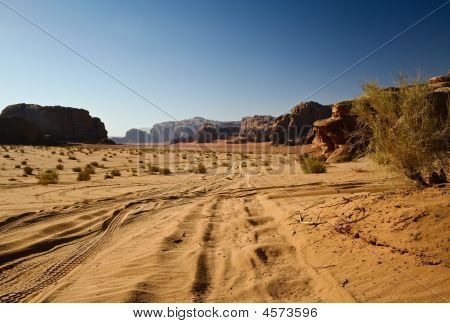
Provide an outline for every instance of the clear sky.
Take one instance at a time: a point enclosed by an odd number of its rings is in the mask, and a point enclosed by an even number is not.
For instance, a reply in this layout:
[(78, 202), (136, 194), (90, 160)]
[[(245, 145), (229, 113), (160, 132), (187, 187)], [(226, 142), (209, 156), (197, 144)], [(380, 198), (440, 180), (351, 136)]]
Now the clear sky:
[[(276, 116), (283, 113), (321, 85), (446, 1), (444, 0), (410, 1), (253, 1), (207, 0), (203, 1), (97, 0), (0, 0), (8, 4), (177, 118), (182, 119), (197, 116), (220, 120), (238, 120), (245, 115), (268, 114)], [(32, 25), (0, 4), (0, 107), (21, 102), (84, 108), (104, 121), (110, 136), (121, 135), (131, 127), (147, 127), (170, 118), (72, 53)], [(450, 3), (442, 9), (403, 35), (309, 99), (324, 103), (331, 103), (360, 94), (360, 82), (366, 80), (377, 80), (384, 85), (392, 85), (400, 71), (414, 74), (418, 67), (425, 76), (444, 74), (450, 69)]]

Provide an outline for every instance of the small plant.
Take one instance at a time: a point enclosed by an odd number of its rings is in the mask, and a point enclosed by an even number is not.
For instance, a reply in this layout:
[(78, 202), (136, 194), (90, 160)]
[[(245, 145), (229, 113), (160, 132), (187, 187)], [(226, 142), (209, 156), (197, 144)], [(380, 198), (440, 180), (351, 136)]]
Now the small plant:
[(60, 163), (64, 162), (63, 161), (60, 157), (57, 161)]
[(21, 165), (17, 164), (19, 165), (15, 165), (15, 168), (20, 169), (21, 167)]
[(67, 158), (70, 160), (76, 160), (78, 159), (74, 156), (72, 155)]
[(208, 171), (207, 170), (204, 164), (203, 163), (199, 163), (198, 166), (193, 169), (193, 172), (199, 174), (204, 174)]
[(269, 160), (265, 160), (264, 162), (263, 160), (263, 166), (270, 166), (270, 161)]
[(39, 173), (38, 178), (38, 183), (42, 185), (55, 184), (57, 184), (59, 179), (58, 173), (54, 170), (46, 170), (45, 172), (41, 173)]
[(92, 164), (87, 164), (84, 169), (83, 171), (88, 173), (91, 174), (95, 174), (95, 170), (94, 166), (90, 165)]
[(169, 175), (171, 174), (171, 170), (168, 168), (160, 168), (159, 173), (162, 175)]
[(8, 154), (4, 154), (3, 157), (6, 158), (10, 158), (10, 155)]
[(25, 160), (21, 162), (21, 165), (27, 165), (27, 161)]
[(24, 175), (32, 175), (33, 171), (33, 168), (29, 166), (27, 166), (23, 168), (23, 171)]
[(73, 170), (73, 171), (77, 173), (81, 172), (82, 171), (81, 167), (75, 167), (71, 169)]
[(108, 158), (104, 157), (103, 156), (102, 161), (107, 161), (107, 159)]
[(57, 170), (63, 170), (64, 169), (64, 165), (62, 164), (58, 164), (56, 167)]
[(117, 176), (121, 176), (121, 174), (119, 170), (115, 169), (114, 169), (112, 170), (111, 171), (111, 175), (115, 177)]
[(109, 174), (105, 174), (104, 177), (105, 180), (109, 179), (113, 179), (113, 176)]
[(301, 167), (303, 171), (305, 174), (318, 173), (324, 173), (326, 172), (326, 168), (325, 161), (318, 159), (306, 157), (300, 161)]
[(79, 172), (77, 176), (77, 181), (89, 181), (91, 178), (90, 173), (85, 171), (84, 169), (83, 171)]
[(95, 161), (93, 162), (92, 162), (89, 164), (95, 167), (99, 167), (99, 163)]

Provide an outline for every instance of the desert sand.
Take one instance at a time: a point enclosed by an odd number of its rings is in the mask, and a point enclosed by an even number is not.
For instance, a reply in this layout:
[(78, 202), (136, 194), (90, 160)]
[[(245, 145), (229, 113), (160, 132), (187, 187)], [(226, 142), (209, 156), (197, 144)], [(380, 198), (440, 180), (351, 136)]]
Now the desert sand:
[[(347, 163), (328, 165), (324, 174), (302, 174), (296, 155), (278, 150), (265, 153), (263, 147), (250, 152), (228, 152), (225, 145), (184, 146), (140, 148), (133, 146), (91, 146), (57, 147), (3, 146), (0, 160), (0, 302), (447, 302), (450, 298), (449, 218), (450, 202), (448, 185), (420, 190), (401, 186), (394, 175), (376, 165), (367, 158)], [(58, 184), (40, 185), (34, 176), (23, 177), (24, 162), (33, 168), (33, 174), (62, 165)], [(92, 162), (100, 163), (90, 181), (76, 181), (77, 175), (72, 169)], [(149, 174), (146, 164), (170, 167), (171, 175)], [(202, 175), (189, 171), (202, 161), (208, 171)], [(122, 175), (106, 180), (104, 175), (118, 169)]]

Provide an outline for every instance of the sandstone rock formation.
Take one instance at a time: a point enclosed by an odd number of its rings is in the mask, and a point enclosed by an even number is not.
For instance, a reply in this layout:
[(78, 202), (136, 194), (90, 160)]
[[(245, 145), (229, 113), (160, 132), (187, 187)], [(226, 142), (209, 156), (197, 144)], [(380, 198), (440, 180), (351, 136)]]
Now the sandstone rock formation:
[(334, 104), (332, 107), (332, 114), (330, 118), (321, 120), (314, 122), (314, 128), (315, 136), (313, 142), (313, 147), (325, 158), (330, 158), (330, 161), (338, 162), (351, 160), (352, 156), (349, 147), (345, 147), (350, 136), (356, 125), (356, 117), (351, 113), (352, 101), (344, 101)]
[(112, 137), (109, 139), (118, 144), (127, 144), (144, 143), (148, 142), (148, 138), (149, 134), (148, 132), (133, 128), (127, 131), (124, 137)]
[(290, 113), (279, 116), (273, 123), (272, 132), (272, 144), (277, 145), (283, 144), (294, 145), (303, 144), (315, 121), (330, 117), (331, 113), (331, 107), (328, 105), (322, 105), (316, 102), (311, 101), (309, 102), (303, 102), (291, 109)]
[(0, 118), (0, 143), (5, 144), (22, 144), (27, 145), (44, 144), (45, 140), (43, 135), (41, 131), (36, 125), (29, 121), (23, 118), (17, 117), (13, 117), (9, 118)]
[(199, 143), (210, 143), (216, 140), (221, 139), (221, 140), (226, 139), (230, 139), (239, 135), (240, 127), (240, 122), (220, 122), (222, 123), (214, 124), (208, 123), (204, 124), (202, 128), (198, 132), (195, 137), (195, 141)]
[[(39, 130), (41, 139), (43, 137), (47, 142), (56, 143), (74, 142), (87, 143), (93, 143), (104, 142), (107, 138), (107, 132), (103, 123), (99, 118), (91, 117), (88, 111), (81, 109), (57, 106), (41, 106), (33, 104), (23, 104), (11, 105), (5, 108), (0, 115), (0, 118), (4, 124), (9, 124), (11, 133), (17, 131), (21, 132), (20, 128), (25, 123), (34, 125), (30, 131)], [(12, 125), (16, 125), (17, 129)], [(29, 140), (26, 140), (29, 144)]]
[[(125, 137), (115, 137), (110, 138), (117, 143), (138, 143), (137, 138), (146, 138), (146, 141), (138, 141), (141, 143), (145, 142), (150, 143), (170, 143), (174, 144), (182, 142), (192, 142), (198, 140), (199, 132), (202, 131), (201, 141), (205, 140), (210, 137), (214, 138), (227, 137), (231, 134), (237, 132), (236, 136), (239, 132), (239, 122), (224, 122), (206, 119), (199, 117), (194, 117), (194, 118), (177, 121), (169, 121), (155, 124), (148, 132), (142, 130), (132, 129), (128, 131)], [(217, 133), (215, 137), (210, 135), (206, 136), (206, 133)]]
[(240, 124), (239, 141), (242, 142), (255, 142), (255, 143), (271, 141), (272, 139), (272, 129), (275, 118), (269, 115), (256, 115), (254, 116), (245, 117), (241, 120)]

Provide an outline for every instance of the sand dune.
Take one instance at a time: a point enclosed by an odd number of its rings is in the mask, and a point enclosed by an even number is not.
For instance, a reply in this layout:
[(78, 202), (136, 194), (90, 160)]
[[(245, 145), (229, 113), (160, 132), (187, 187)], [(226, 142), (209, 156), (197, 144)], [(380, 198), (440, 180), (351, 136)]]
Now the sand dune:
[[(261, 166), (264, 155), (252, 154), (244, 161), (239, 153), (228, 157), (225, 152), (218, 153), (218, 163), (211, 159), (206, 162), (208, 174), (193, 174), (186, 171), (183, 158), (169, 164), (175, 174), (169, 176), (149, 175), (140, 170), (137, 177), (126, 171), (129, 152), (123, 148), (114, 148), (118, 153), (104, 170), (99, 168), (90, 182), (76, 182), (70, 168), (78, 162), (67, 161), (59, 184), (43, 186), (30, 177), (12, 181), (7, 180), (19, 173), (11, 166), (20, 159), (27, 157), (43, 167), (53, 155), (35, 148), (26, 148), (25, 152), (10, 153), (15, 161), (5, 160), (0, 180), (1, 200), (0, 233), (0, 301), (5, 302), (407, 302), (441, 302), (450, 299), (449, 251), (449, 187), (434, 188), (421, 191), (392, 188), (392, 176), (376, 167), (368, 160), (330, 165), (326, 174), (303, 175), (292, 156), (275, 155), (271, 157), (271, 168)], [(103, 180), (103, 174), (112, 168), (121, 168), (123, 175), (112, 180)], [(102, 148), (87, 156), (79, 156), (81, 163), (99, 159), (107, 148)], [(281, 164), (292, 165), (279, 171)], [(221, 165), (226, 158), (230, 163)]]

